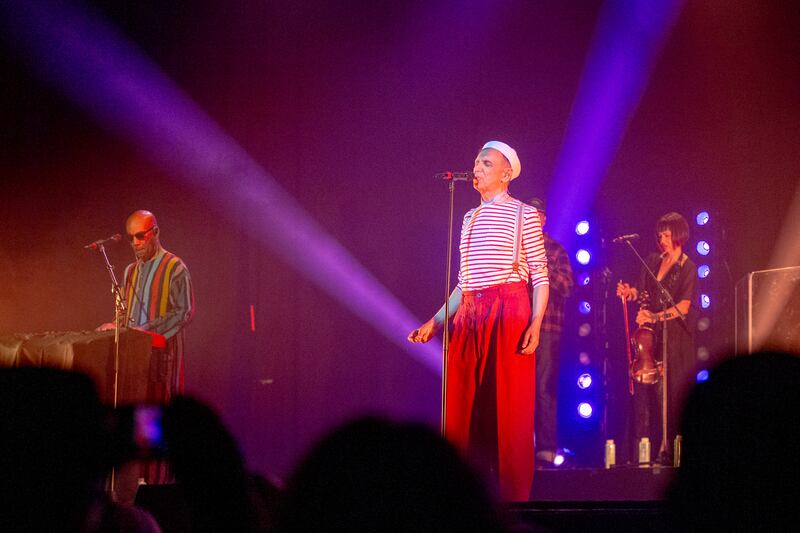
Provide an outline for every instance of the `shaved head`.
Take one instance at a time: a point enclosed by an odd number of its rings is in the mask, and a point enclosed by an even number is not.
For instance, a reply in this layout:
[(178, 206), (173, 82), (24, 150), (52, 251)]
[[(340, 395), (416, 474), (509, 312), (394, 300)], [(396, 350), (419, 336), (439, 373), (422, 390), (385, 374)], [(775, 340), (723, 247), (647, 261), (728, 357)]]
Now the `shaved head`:
[(147, 224), (152, 223), (152, 225), (157, 226), (157, 221), (155, 216), (152, 212), (145, 210), (137, 210), (131, 214), (128, 218), (126, 222), (126, 229), (134, 220), (143, 222)]
[(143, 261), (147, 261), (153, 257), (160, 247), (159, 234), (159, 230), (155, 216), (152, 212), (145, 210), (137, 210), (130, 215), (126, 222), (126, 232), (137, 259)]

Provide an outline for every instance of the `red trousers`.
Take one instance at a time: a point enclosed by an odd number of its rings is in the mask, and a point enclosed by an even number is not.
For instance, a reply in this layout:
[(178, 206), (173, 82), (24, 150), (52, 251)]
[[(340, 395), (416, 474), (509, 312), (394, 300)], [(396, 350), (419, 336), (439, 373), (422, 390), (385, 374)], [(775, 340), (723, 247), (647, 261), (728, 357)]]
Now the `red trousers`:
[(454, 330), (450, 344), (447, 368), (447, 380), (445, 436), (464, 453), (472, 463), (498, 483), (500, 498), (505, 501), (525, 501), (529, 500), (534, 470), (534, 431), (535, 355), (520, 354), (522, 338), (531, 321), (531, 306), (525, 281), (491, 287), (485, 290), (464, 292), (460, 306), (454, 318)]

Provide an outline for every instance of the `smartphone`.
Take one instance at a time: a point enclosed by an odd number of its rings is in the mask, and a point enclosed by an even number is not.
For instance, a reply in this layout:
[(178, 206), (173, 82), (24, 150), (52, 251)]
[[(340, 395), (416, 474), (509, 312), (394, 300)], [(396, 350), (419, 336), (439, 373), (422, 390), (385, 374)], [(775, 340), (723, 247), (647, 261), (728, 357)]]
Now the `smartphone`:
[(137, 405), (121, 406), (114, 410), (112, 433), (116, 448), (121, 459), (125, 460), (136, 459), (150, 459), (164, 457), (167, 450), (163, 426), (164, 411), (162, 405), (152, 404), (135, 404)]
[(157, 405), (139, 405), (134, 408), (133, 415), (133, 441), (137, 456), (142, 457), (162, 457), (166, 451), (166, 443), (164, 438), (163, 423), (163, 410), (161, 406)]

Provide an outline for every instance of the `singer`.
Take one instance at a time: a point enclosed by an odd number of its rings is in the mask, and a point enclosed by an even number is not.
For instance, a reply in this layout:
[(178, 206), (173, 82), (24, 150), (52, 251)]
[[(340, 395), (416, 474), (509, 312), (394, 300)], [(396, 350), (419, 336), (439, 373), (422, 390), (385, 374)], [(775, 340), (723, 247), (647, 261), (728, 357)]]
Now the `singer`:
[[(180, 258), (164, 249), (160, 243), (160, 231), (155, 215), (149, 211), (142, 210), (131, 213), (126, 223), (127, 236), (137, 260), (125, 268), (123, 289), (127, 313), (125, 318), (127, 325), (163, 335), (167, 340), (167, 357), (163, 371), (169, 385), (165, 401), (169, 401), (169, 395), (183, 393), (184, 375), (183, 361), (184, 355), (184, 329), (191, 320), (194, 312), (194, 300), (191, 280), (188, 269)], [(114, 329), (114, 323), (102, 324), (99, 329)]]
[[(683, 401), (693, 381), (695, 367), (694, 328), (696, 320), (692, 302), (696, 300), (696, 266), (682, 250), (689, 237), (689, 227), (687, 222), (679, 213), (671, 212), (661, 217), (656, 224), (656, 236), (659, 253), (653, 253), (646, 258), (647, 265), (671, 296), (677, 307), (687, 318), (685, 322), (679, 318), (677, 311), (659, 298), (659, 292), (653, 280), (642, 267), (637, 287), (620, 282), (617, 287), (617, 296), (632, 300), (637, 300), (643, 290), (647, 292), (648, 300), (639, 310), (636, 317), (636, 325), (652, 328), (656, 337), (656, 347), (653, 351), (656, 358), (660, 361), (662, 357), (662, 322), (667, 321), (667, 428), (667, 442), (671, 443), (677, 433), (679, 418)], [(657, 384), (634, 383), (633, 410), (634, 436), (637, 442), (643, 437), (648, 437), (653, 444), (661, 441), (661, 399), (663, 379)], [(652, 447), (650, 452), (655, 453), (657, 447)]]
[[(520, 175), (521, 166), (516, 151), (498, 140), (485, 143), (475, 160), (473, 186), (481, 196), (481, 204), (464, 215), (460, 239), (460, 265), (457, 285), (449, 297), (450, 316), (455, 315), (447, 368), (445, 434), (486, 477), (498, 483), (500, 496), (504, 501), (525, 501), (529, 498), (534, 472), (534, 441), (535, 351), (539, 343), (539, 333), (548, 298), (548, 271), (540, 218), (537, 209), (509, 196), (509, 183)], [(407, 336), (410, 342), (428, 342), (448, 322), (443, 305), (436, 315)], [(527, 285), (530, 281), (533, 286), (532, 301), (528, 296)]]

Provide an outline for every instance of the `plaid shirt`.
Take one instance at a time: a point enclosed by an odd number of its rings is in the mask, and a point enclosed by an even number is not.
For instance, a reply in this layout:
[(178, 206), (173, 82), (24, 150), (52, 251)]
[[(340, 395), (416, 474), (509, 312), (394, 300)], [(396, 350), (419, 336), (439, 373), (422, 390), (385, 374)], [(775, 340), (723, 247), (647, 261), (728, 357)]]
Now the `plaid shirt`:
[(574, 284), (571, 266), (568, 255), (563, 247), (544, 232), (544, 242), (547, 259), (549, 283), (550, 287), (548, 303), (541, 327), (542, 331), (561, 332), (563, 328), (564, 314), (564, 302), (571, 293)]

